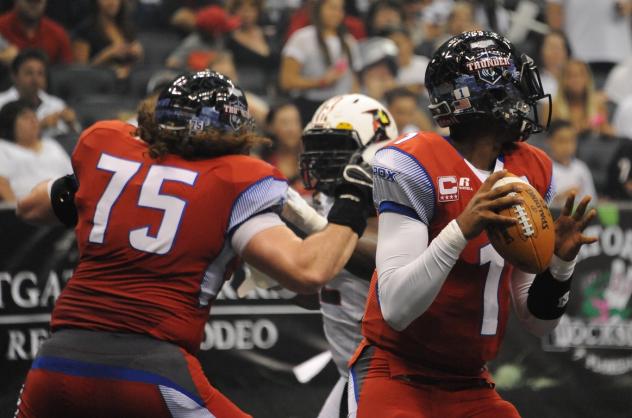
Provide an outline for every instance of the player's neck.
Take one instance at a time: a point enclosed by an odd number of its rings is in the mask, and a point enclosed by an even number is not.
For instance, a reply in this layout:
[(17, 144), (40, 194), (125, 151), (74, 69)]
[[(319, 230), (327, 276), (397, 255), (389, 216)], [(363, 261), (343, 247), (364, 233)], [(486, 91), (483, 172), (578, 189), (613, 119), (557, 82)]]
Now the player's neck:
[(497, 159), (501, 151), (501, 143), (493, 136), (489, 136), (480, 136), (461, 141), (454, 141), (454, 146), (464, 158), (477, 168), (483, 170), (493, 170)]

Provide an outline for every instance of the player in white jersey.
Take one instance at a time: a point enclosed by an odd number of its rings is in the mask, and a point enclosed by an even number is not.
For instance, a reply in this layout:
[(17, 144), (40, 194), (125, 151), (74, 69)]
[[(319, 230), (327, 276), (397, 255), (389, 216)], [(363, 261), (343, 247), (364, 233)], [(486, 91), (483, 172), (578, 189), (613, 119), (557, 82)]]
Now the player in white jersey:
[[(316, 112), (303, 133), (304, 151), (301, 156), (301, 171), (306, 188), (316, 190), (312, 205), (322, 218), (318, 221), (312, 218), (311, 222), (300, 222), (305, 233), (311, 233), (322, 227), (334, 200), (331, 196), (344, 167), (350, 162), (360, 165), (369, 165), (375, 152), (391, 139), (396, 139), (398, 132), (394, 120), (386, 108), (377, 101), (362, 94), (349, 94), (334, 97), (323, 103)], [(320, 292), (320, 303), (325, 333), (334, 360), (341, 376), (320, 411), (319, 418), (331, 418), (346, 417), (346, 385), (348, 373), (348, 362), (361, 340), (361, 321), (365, 306), (370, 280), (375, 267), (375, 256), (377, 237), (377, 224), (375, 215), (369, 218), (369, 225), (357, 246), (354, 254), (344, 270)], [(288, 197), (290, 204), (301, 198), (290, 193)], [(368, 209), (375, 213), (372, 207)], [(345, 174), (353, 176), (351, 172)]]

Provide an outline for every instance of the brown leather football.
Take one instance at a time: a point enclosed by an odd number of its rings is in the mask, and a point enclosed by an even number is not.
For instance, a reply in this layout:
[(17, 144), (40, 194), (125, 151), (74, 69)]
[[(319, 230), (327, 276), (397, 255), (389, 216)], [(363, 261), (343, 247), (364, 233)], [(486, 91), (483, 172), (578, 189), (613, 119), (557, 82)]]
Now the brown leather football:
[(487, 231), (490, 242), (499, 254), (508, 262), (523, 271), (531, 273), (540, 273), (547, 269), (553, 254), (555, 242), (555, 231), (553, 218), (545, 201), (535, 188), (519, 177), (508, 175), (494, 184), (493, 189), (516, 181), (525, 184), (524, 190), (518, 192), (525, 203), (507, 208), (498, 213), (502, 215), (516, 218), (519, 222), (509, 227), (488, 227)]

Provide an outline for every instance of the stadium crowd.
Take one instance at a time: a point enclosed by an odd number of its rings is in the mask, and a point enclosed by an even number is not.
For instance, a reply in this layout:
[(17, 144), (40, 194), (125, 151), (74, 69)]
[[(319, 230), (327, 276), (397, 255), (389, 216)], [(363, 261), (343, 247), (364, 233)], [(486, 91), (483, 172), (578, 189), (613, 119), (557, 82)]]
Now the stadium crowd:
[[(430, 121), (424, 84), (425, 68), (434, 49), (449, 37), (466, 30), (491, 29), (504, 34), (537, 61), (546, 93), (552, 94), (552, 130), (529, 140), (547, 151), (554, 161), (560, 203), (571, 190), (592, 194), (596, 188), (599, 199), (628, 200), (631, 196), (632, 87), (628, 81), (632, 72), (632, 0), (462, 0), (231, 0), (225, 1), (117, 0), (18, 0), (0, 2), (0, 162), (0, 201), (12, 203), (40, 180), (65, 174), (70, 168), (67, 153), (71, 152), (81, 130), (99, 119), (117, 118), (134, 122), (136, 106), (182, 72), (210, 68), (228, 75), (244, 88), (259, 129), (273, 139), (273, 146), (257, 150), (258, 155), (277, 166), (299, 189), (298, 158), (301, 130), (320, 103), (334, 95), (359, 91), (384, 103), (391, 111), (400, 131), (441, 130)], [(546, 102), (540, 111), (549, 112)]]

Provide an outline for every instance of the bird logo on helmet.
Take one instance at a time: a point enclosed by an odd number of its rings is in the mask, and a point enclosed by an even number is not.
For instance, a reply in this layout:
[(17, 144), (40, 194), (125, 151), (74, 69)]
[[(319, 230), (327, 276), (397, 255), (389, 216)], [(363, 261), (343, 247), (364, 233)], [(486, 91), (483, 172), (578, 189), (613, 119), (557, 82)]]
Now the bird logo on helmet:
[(155, 119), (160, 129), (171, 131), (186, 131), (190, 134), (196, 134), (212, 130), (222, 132), (236, 134), (253, 130), (255, 124), (249, 113), (247, 100), (242, 89), (226, 76), (210, 70), (207, 70), (181, 76), (174, 80), (159, 96), (155, 110)]
[(333, 97), (322, 104), (315, 113), (312, 119), (307, 125), (302, 135), (303, 149), (299, 163), (304, 186), (308, 189), (315, 189), (332, 196), (333, 190), (342, 178), (342, 171), (348, 163), (370, 163), (376, 151), (398, 135), (397, 127), (389, 111), (380, 102), (361, 94), (347, 94)]
[[(429, 108), (435, 121), (443, 128), (473, 120), (486, 118), (504, 124), (518, 134), (515, 140), (525, 140), (532, 134), (545, 130), (550, 120), (550, 95), (544, 93), (538, 70), (533, 60), (525, 54), (519, 56), (510, 41), (497, 33), (486, 31), (473, 31), (460, 34), (445, 42), (435, 53), (426, 71), (425, 82), (431, 101)], [(538, 102), (543, 99), (549, 99), (549, 115), (544, 126), (540, 121), (538, 113)]]

